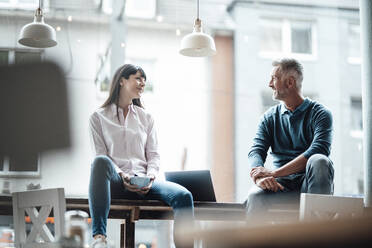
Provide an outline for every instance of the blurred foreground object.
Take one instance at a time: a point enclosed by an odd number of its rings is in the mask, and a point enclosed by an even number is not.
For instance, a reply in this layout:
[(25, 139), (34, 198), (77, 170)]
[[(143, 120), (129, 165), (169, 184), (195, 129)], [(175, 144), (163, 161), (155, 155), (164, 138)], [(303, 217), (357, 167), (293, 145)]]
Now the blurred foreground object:
[(0, 66), (0, 114), (1, 118), (0, 127), (0, 155), (4, 155), (12, 157), (22, 157), (27, 156), (48, 150), (69, 147), (70, 143), (69, 120), (68, 116), (66, 83), (62, 71), (56, 64), (49, 63), (39, 63), (5, 66)]
[(361, 197), (352, 197), (338, 196), (319, 194), (301, 193), (300, 214), (300, 219), (307, 221), (315, 221), (320, 219), (325, 220), (329, 220), (334, 219), (343, 218), (362, 217), (364, 209), (363, 198)]
[[(64, 215), (66, 210), (66, 206), (64, 190), (63, 188), (54, 188), (56, 189), (37, 190), (33, 190), (22, 192), (15, 192), (12, 194), (14, 227), (15, 231), (15, 241), (16, 247), (21, 247), (25, 248), (30, 247), (53, 247), (52, 244), (53, 243), (63, 236), (65, 222)], [(53, 212), (54, 222), (54, 233), (45, 224), (51, 212)], [(27, 233), (25, 220), (26, 214), (30, 217), (32, 224), (31, 232)]]
[(289, 224), (282, 224), (253, 227), (248, 225), (239, 227), (235, 226), (226, 227), (222, 228), (219, 226), (203, 230), (193, 229), (184, 229), (184, 233), (180, 239), (186, 243), (193, 239), (203, 240), (203, 245), (215, 248), (248, 248), (252, 247), (257, 248), (287, 248), (312, 247), (316, 248), (323, 247), (353, 248), (358, 247), (371, 247), (372, 241), (371, 229), (372, 227), (372, 216), (365, 216), (362, 218), (346, 219), (331, 221), (307, 222), (300, 222)]
[[(65, 214), (65, 236), (69, 239), (77, 240), (76, 241), (77, 244), (76, 247), (89, 247), (87, 240), (88, 234), (88, 224), (87, 220), (89, 215), (85, 212), (80, 210), (70, 210), (72, 211), (67, 211)], [(70, 246), (63, 246), (63, 244), (62, 243), (62, 247), (72, 247)]]

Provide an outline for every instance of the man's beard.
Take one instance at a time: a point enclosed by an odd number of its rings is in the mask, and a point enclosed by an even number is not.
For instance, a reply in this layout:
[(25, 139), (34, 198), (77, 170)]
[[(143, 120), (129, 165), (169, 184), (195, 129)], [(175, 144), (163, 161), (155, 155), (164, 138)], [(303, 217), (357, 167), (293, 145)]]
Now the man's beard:
[(286, 90), (278, 91), (279, 90), (274, 90), (272, 95), (272, 99), (275, 100), (280, 101), (285, 99), (287, 95), (288, 95)]

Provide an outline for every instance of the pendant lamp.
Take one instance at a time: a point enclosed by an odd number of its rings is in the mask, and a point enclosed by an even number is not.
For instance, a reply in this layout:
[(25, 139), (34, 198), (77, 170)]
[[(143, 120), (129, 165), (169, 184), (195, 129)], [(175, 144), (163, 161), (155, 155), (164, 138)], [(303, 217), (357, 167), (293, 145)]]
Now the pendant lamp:
[(210, 35), (203, 33), (202, 28), (202, 23), (199, 17), (199, 0), (197, 0), (197, 18), (194, 23), (194, 27), (193, 32), (184, 36), (181, 42), (180, 54), (186, 56), (195, 57), (199, 57), (212, 56), (216, 54), (216, 50), (214, 40)]
[(41, 0), (39, 0), (39, 6), (35, 13), (34, 22), (27, 24), (22, 28), (20, 33), (20, 37), (18, 41), (21, 44), (25, 46), (37, 48), (45, 48), (52, 47), (57, 45), (56, 36), (56, 32), (54, 28), (48, 24), (44, 23), (44, 19), (41, 7)]

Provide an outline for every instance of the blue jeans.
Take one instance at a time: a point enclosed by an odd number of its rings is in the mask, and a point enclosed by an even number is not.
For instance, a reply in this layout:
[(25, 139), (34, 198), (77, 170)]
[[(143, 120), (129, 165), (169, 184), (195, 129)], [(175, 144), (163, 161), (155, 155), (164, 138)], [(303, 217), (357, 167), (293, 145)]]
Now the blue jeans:
[(99, 234), (106, 235), (107, 220), (110, 207), (111, 198), (120, 199), (158, 200), (162, 201), (169, 205), (173, 208), (176, 227), (178, 221), (182, 216), (193, 220), (194, 213), (193, 198), (191, 193), (185, 188), (175, 183), (164, 181), (154, 181), (151, 189), (145, 196), (128, 190), (124, 186), (121, 176), (115, 171), (112, 160), (106, 156), (97, 156), (92, 163), (89, 190), (89, 204), (92, 221), (93, 231), (92, 229), (93, 236)]
[(286, 189), (275, 192), (261, 189), (257, 186), (254, 186), (250, 193), (246, 202), (247, 217), (249, 218), (264, 214), (273, 204), (284, 203), (292, 203), (299, 204), (300, 193), (332, 194), (333, 194), (333, 182), (334, 174), (333, 163), (327, 156), (320, 154), (314, 154), (308, 159), (306, 167), (305, 173), (297, 173), (285, 177), (275, 178)]

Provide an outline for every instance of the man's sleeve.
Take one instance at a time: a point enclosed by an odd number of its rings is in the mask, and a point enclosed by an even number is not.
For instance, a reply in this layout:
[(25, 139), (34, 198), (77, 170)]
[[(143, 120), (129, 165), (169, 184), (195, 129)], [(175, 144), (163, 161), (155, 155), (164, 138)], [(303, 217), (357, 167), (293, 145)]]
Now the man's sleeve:
[(309, 148), (303, 154), (307, 159), (314, 154), (321, 154), (329, 156), (331, 147), (332, 137), (332, 129), (333, 120), (332, 115), (330, 111), (324, 108), (323, 108), (316, 112), (313, 119), (314, 131), (314, 137), (312, 142)]
[(253, 141), (253, 144), (248, 154), (248, 165), (252, 168), (260, 166), (263, 166), (267, 156), (267, 152), (270, 146), (272, 140), (269, 129), (269, 122), (268, 120), (264, 115), (260, 122), (257, 132)]

